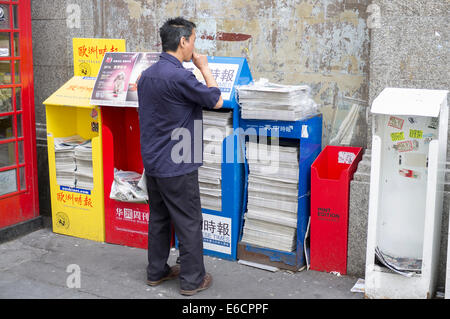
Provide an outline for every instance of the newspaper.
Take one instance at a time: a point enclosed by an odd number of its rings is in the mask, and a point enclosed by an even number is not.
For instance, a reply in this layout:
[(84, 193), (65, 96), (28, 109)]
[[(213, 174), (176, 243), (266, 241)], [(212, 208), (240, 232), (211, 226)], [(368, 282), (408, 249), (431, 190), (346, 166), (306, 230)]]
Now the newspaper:
[(364, 293), (365, 291), (365, 280), (360, 278), (359, 278), (355, 284), (351, 289), (350, 291), (356, 293)]
[(311, 88), (306, 85), (283, 85), (271, 83), (266, 79), (260, 79), (259, 81), (251, 83), (247, 85), (237, 86), (238, 101), (242, 109), (241, 117), (245, 119), (252, 119), (275, 120), (289, 121), (298, 120), (309, 115), (317, 113), (317, 105), (311, 97)]
[(377, 247), (375, 249), (375, 255), (378, 261), (391, 270), (403, 276), (407, 277), (411, 277), (415, 275), (421, 273), (422, 263), (421, 259), (408, 258), (400, 257), (393, 257), (389, 255), (384, 253)]
[(204, 142), (203, 149), (203, 165), (199, 168), (198, 173), (201, 207), (217, 211), (222, 211), (222, 172), (221, 168), (222, 160), (222, 145), (224, 138), (233, 133), (232, 112), (224, 112), (203, 110), (203, 138)]
[[(296, 244), (298, 197), (298, 157), (299, 151), (297, 147), (280, 146), (270, 149), (270, 151), (279, 153), (277, 159), (286, 158), (287, 162), (270, 162), (268, 165), (265, 159), (261, 162), (259, 152), (252, 153), (251, 149), (255, 150), (260, 146), (267, 150), (267, 145), (248, 143), (246, 145), (247, 150), (246, 155), (249, 165), (248, 186), (248, 195), (247, 210), (245, 217), (242, 241), (250, 244), (273, 249), (290, 252), (297, 249)], [(274, 171), (272, 168), (278, 168)], [(304, 247), (298, 247), (300, 250)]]
[[(56, 177), (58, 185), (61, 185), (71, 187), (75, 187), (80, 186), (84, 188), (93, 188), (93, 183), (88, 180), (84, 179), (88, 184), (81, 183), (77, 186), (77, 158), (78, 152), (82, 147), (85, 151), (85, 146), (89, 149), (90, 140), (84, 140), (79, 134), (66, 137), (55, 137), (54, 141), (55, 159)], [(90, 160), (92, 163), (92, 148), (88, 156), (84, 151), (83, 155), (83, 159)], [(81, 166), (84, 164), (78, 164)]]
[(124, 171), (114, 168), (114, 179), (113, 183), (111, 187), (110, 198), (119, 201), (126, 202), (143, 203), (147, 203), (148, 199), (148, 194), (146, 189), (142, 189), (139, 185), (142, 185), (141, 178), (142, 180), (142, 175), (136, 172), (130, 171)]

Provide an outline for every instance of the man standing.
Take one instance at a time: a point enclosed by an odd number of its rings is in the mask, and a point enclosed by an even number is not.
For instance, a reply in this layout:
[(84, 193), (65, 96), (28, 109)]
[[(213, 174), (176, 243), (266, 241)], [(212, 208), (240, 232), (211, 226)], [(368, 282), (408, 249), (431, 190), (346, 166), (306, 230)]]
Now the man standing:
[[(162, 282), (180, 276), (180, 293), (184, 295), (193, 295), (202, 290), (208, 289), (212, 282), (212, 276), (205, 271), (203, 259), (203, 238), (201, 228), (202, 218), (198, 179), (198, 168), (202, 165), (201, 160), (194, 161), (194, 120), (202, 120), (202, 107), (218, 109), (222, 107), (223, 101), (221, 93), (208, 65), (207, 57), (194, 52), (196, 35), (194, 23), (179, 17), (166, 21), (160, 30), (163, 51), (158, 62), (143, 72), (138, 82), (139, 113), (141, 152), (146, 173), (150, 212), (148, 239), (148, 254), (147, 283), (152, 286), (158, 285)], [(180, 266), (176, 265), (171, 267), (167, 264), (170, 248), (171, 235), (170, 230), (172, 221), (179, 242)], [(189, 137), (188, 145), (192, 151), (182, 155), (182, 162), (179, 158), (174, 159), (174, 146), (179, 142), (174, 138), (181, 129), (191, 134), (183, 134), (183, 138)], [(182, 62), (192, 61), (201, 72), (206, 82), (206, 86), (199, 82), (191, 72), (183, 68)]]

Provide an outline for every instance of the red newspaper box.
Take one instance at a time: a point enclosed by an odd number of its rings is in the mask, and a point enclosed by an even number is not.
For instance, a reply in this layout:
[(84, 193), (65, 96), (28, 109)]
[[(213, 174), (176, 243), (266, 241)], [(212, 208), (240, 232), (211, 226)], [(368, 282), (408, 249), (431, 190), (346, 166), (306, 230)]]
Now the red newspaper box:
[[(139, 248), (147, 249), (148, 245), (148, 224), (150, 216), (149, 205), (144, 203), (135, 203), (118, 201), (110, 198), (111, 187), (114, 179), (114, 168), (124, 171), (132, 171), (141, 174), (143, 171), (143, 164), (140, 149), (140, 132), (137, 108), (131, 107), (114, 107), (102, 106), (101, 110), (102, 114), (103, 124), (102, 134), (103, 138), (103, 158), (104, 180), (105, 220), (105, 242)], [(172, 247), (174, 244), (173, 227), (172, 229)]]
[(109, 107), (103, 106), (101, 109), (104, 121), (103, 132), (103, 147), (105, 215), (105, 242), (110, 243), (146, 249), (147, 245), (149, 212), (149, 208), (147, 204), (122, 202), (110, 198), (111, 187), (114, 179), (114, 168), (126, 171), (133, 171), (139, 173), (143, 173), (143, 165), (140, 150), (140, 135), (137, 108), (121, 107)]
[(362, 158), (363, 152), (361, 147), (326, 146), (311, 166), (311, 215), (310, 238), (310, 269), (319, 271), (336, 272), (345, 275), (347, 271), (347, 255), (348, 221), (349, 193), (350, 182), (359, 162)]

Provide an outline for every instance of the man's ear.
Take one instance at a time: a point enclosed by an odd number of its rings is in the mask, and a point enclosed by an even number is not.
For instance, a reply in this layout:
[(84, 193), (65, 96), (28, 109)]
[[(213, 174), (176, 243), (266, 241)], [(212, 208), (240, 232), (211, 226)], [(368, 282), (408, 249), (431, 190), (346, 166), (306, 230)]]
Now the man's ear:
[(184, 48), (186, 44), (187, 41), (185, 37), (183, 37), (185, 36), (181, 37), (180, 42), (179, 44), (181, 48)]

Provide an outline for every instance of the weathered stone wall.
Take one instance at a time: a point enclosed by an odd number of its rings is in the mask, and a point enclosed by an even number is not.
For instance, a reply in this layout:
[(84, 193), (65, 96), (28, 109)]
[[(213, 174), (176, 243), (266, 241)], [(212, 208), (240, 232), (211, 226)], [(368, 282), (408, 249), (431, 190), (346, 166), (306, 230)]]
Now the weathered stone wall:
[[(263, 77), (275, 82), (289, 84), (298, 84), (303, 83), (311, 85), (316, 100), (324, 114), (325, 122), (325, 142), (332, 127), (337, 108), (340, 112), (339, 122), (351, 105), (343, 97), (352, 97), (364, 101), (368, 101), (368, 85), (369, 33), (366, 22), (367, 18), (367, 1), (331, 0), (287, 0), (283, 1), (269, 0), (206, 0), (188, 1), (184, 0), (172, 1), (117, 0), (105, 2), (97, 1), (93, 12), (103, 12), (96, 22), (99, 27), (95, 36), (126, 38), (128, 51), (161, 51), (158, 29), (168, 17), (182, 15), (196, 23), (198, 40), (196, 46), (201, 53), (217, 56), (242, 56), (247, 58), (254, 78), (258, 79)], [(366, 121), (362, 118), (351, 144), (366, 145)]]
[[(375, 28), (371, 28), (371, 33), (369, 103), (371, 103), (385, 87), (415, 88), (430, 89), (450, 89), (450, 83), (450, 54), (449, 36), (450, 6), (450, 0), (375, 0), (371, 3), (377, 6), (373, 10), (379, 13)], [(348, 264), (350, 274), (364, 277), (366, 246), (368, 205), (369, 201), (371, 126), (371, 120), (369, 115), (367, 142), (369, 149), (368, 154), (360, 164), (351, 184), (350, 195), (349, 240)], [(445, 283), (445, 273), (449, 224), (450, 182), (449, 174), (447, 174), (443, 209), (438, 287), (443, 287)], [(447, 100), (450, 106), (450, 94)], [(446, 154), (450, 155), (450, 146)]]

